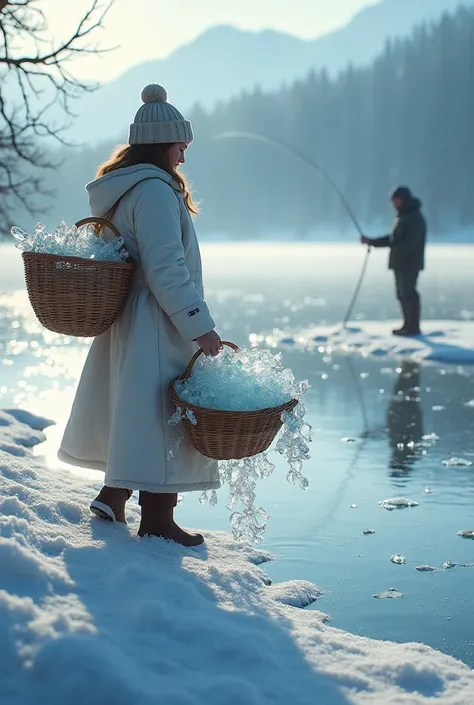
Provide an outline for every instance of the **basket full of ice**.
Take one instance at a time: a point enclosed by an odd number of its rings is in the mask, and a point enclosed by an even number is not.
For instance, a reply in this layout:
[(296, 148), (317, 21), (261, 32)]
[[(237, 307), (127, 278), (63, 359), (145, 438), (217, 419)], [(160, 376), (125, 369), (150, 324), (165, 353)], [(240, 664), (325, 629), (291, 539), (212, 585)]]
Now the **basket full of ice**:
[(181, 414), (182, 422), (193, 445), (202, 455), (218, 460), (232, 460), (252, 457), (267, 450), (283, 425), (282, 416), (296, 407), (298, 401), (292, 394), (295, 382), (291, 370), (284, 370), (279, 357), (266, 350), (241, 350), (231, 343), (225, 342), (233, 351), (225, 350), (215, 358), (206, 358), (200, 366), (194, 366), (202, 351), (195, 354), (184, 374), (170, 384), (170, 394), (173, 402)]
[[(133, 267), (119, 232), (114, 225), (100, 218), (85, 218), (71, 227), (62, 222), (51, 233), (41, 224), (37, 224), (33, 234), (26, 234), (18, 228), (12, 228), (12, 234), (17, 240), (17, 248), (22, 250), (28, 295), (34, 311), (41, 324), (50, 330), (61, 334), (79, 337), (93, 337), (104, 333), (114, 322), (125, 304), (133, 272)], [(113, 233), (113, 239), (106, 239), (103, 234), (107, 228)]]

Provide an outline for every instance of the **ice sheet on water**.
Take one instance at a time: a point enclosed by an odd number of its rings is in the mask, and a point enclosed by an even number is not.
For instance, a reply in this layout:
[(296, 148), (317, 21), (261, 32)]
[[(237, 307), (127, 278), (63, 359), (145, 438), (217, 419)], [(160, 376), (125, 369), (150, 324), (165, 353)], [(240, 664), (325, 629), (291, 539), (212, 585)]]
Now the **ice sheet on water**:
[(374, 598), (379, 599), (396, 599), (401, 598), (405, 596), (405, 594), (399, 591), (394, 587), (392, 587), (387, 590), (383, 592), (379, 593), (373, 595)]
[(62, 220), (51, 232), (42, 223), (37, 223), (32, 234), (26, 233), (16, 226), (11, 229), (11, 233), (16, 241), (16, 247), (22, 251), (78, 257), (85, 259), (93, 259), (99, 261), (126, 261), (129, 256), (124, 247), (124, 242), (122, 238), (113, 237), (111, 240), (107, 240), (97, 235), (92, 224), (79, 228), (69, 226)]
[[(291, 370), (283, 368), (281, 354), (274, 355), (270, 351), (255, 348), (251, 350), (243, 349), (236, 353), (225, 349), (217, 358), (206, 358), (201, 365), (196, 366), (190, 378), (176, 384), (176, 390), (182, 399), (199, 407), (231, 411), (250, 411), (279, 406), (292, 399), (298, 399), (298, 405), (290, 412), (284, 411), (281, 418), (283, 425), (276, 442), (275, 450), (286, 459), (288, 466), (287, 481), (305, 490), (310, 483), (302, 473), (304, 462), (310, 458), (311, 427), (305, 420), (306, 409), (302, 399), (308, 388), (307, 382), (296, 382)], [(266, 528), (269, 515), (262, 507), (255, 507), (257, 481), (271, 477), (276, 466), (268, 459), (268, 452), (253, 457), (236, 460), (221, 461), (219, 465), (221, 482), (228, 485), (229, 491), (227, 506), (231, 513), (230, 518), (233, 534), (236, 539), (259, 542)], [(200, 503), (217, 503), (217, 494), (204, 492), (201, 496)], [(179, 408), (168, 423), (177, 425), (187, 413)], [(170, 452), (174, 454), (180, 441), (179, 437)]]
[(430, 433), (432, 434), (427, 434), (422, 436), (422, 441), (429, 443), (435, 443), (441, 438), (435, 433)]
[(458, 532), (458, 535), (463, 538), (470, 539), (474, 539), (474, 530), (462, 530)]
[(398, 497), (396, 498), (391, 498), (380, 501), (379, 504), (380, 507), (389, 511), (396, 509), (400, 509), (419, 506), (417, 502), (403, 497)]
[(451, 561), (452, 560), (447, 560), (442, 564), (441, 568), (429, 565), (421, 565), (416, 567), (416, 570), (420, 572), (441, 572), (444, 570), (451, 570), (457, 567), (474, 567), (474, 564), (463, 563), (459, 563)]
[(395, 554), (391, 556), (390, 561), (395, 564), (400, 565), (405, 565), (406, 563), (406, 559), (403, 555), (399, 554)]
[(473, 467), (473, 462), (469, 460), (462, 458), (453, 457), (448, 460), (443, 461), (443, 465), (446, 467)]

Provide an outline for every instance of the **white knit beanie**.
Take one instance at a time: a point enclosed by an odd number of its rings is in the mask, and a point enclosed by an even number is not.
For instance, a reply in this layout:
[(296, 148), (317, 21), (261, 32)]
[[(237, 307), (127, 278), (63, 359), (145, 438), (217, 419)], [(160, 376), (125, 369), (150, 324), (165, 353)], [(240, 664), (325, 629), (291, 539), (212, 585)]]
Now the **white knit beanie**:
[(167, 102), (167, 92), (163, 87), (157, 84), (149, 84), (141, 92), (142, 105), (136, 114), (134, 123), (130, 125), (129, 138), (129, 145), (185, 142), (189, 143), (193, 141), (193, 135), (191, 123), (187, 120), (183, 116), (174, 106)]

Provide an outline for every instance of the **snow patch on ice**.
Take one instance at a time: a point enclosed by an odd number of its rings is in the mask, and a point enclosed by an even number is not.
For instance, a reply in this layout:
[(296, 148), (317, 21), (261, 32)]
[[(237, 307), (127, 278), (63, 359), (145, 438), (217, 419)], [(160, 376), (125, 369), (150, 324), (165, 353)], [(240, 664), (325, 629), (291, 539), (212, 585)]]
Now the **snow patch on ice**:
[[(0, 411), (0, 417), (5, 414), (13, 418), (22, 425), (25, 425), (35, 430), (42, 431), (51, 426), (54, 425), (54, 421), (31, 413), (23, 409), (5, 409), (4, 411)], [(2, 422), (0, 425), (4, 425)]]
[(325, 350), (359, 354), (365, 356), (410, 358), (416, 361), (427, 361), (450, 364), (474, 364), (474, 321), (433, 320), (422, 322), (423, 335), (411, 338), (397, 337), (391, 334), (392, 329), (399, 326), (399, 321), (363, 321), (356, 327), (348, 327), (342, 331), (340, 327), (321, 326), (296, 332), (291, 335), (264, 336), (271, 343), (277, 345), (288, 345), (306, 348), (324, 348)]
[(31, 456), (30, 449), (46, 440), (42, 431), (53, 423), (52, 422), (19, 409), (0, 411), (0, 450), (11, 455), (19, 457)]
[[(98, 488), (89, 481), (63, 471), (50, 472), (29, 455), (22, 458), (0, 451), (0, 674), (2, 681), (1, 705), (27, 705), (37, 703), (82, 705), (92, 700), (117, 705), (168, 703), (175, 705), (297, 705), (373, 705), (424, 704), (427, 696), (434, 705), (474, 702), (474, 673), (460, 662), (422, 645), (373, 641), (329, 627), (321, 612), (300, 609), (321, 596), (320, 588), (300, 580), (273, 586), (260, 566), (272, 557), (261, 549), (233, 541), (229, 534), (205, 532), (206, 545), (188, 550), (161, 539), (136, 539), (139, 509), (134, 500), (128, 504), (128, 527), (89, 519), (85, 507)], [(3, 413), (0, 439), (26, 437), (25, 424)]]

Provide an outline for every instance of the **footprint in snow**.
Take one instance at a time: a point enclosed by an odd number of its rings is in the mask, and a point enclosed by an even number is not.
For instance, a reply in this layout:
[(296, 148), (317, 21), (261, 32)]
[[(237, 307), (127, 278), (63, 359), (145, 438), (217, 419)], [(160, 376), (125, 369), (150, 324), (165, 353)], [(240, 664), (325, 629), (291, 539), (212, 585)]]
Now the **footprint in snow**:
[(80, 523), (83, 518), (83, 509), (81, 505), (70, 502), (64, 501), (58, 501), (57, 506), (59, 511), (65, 519), (71, 523)]

